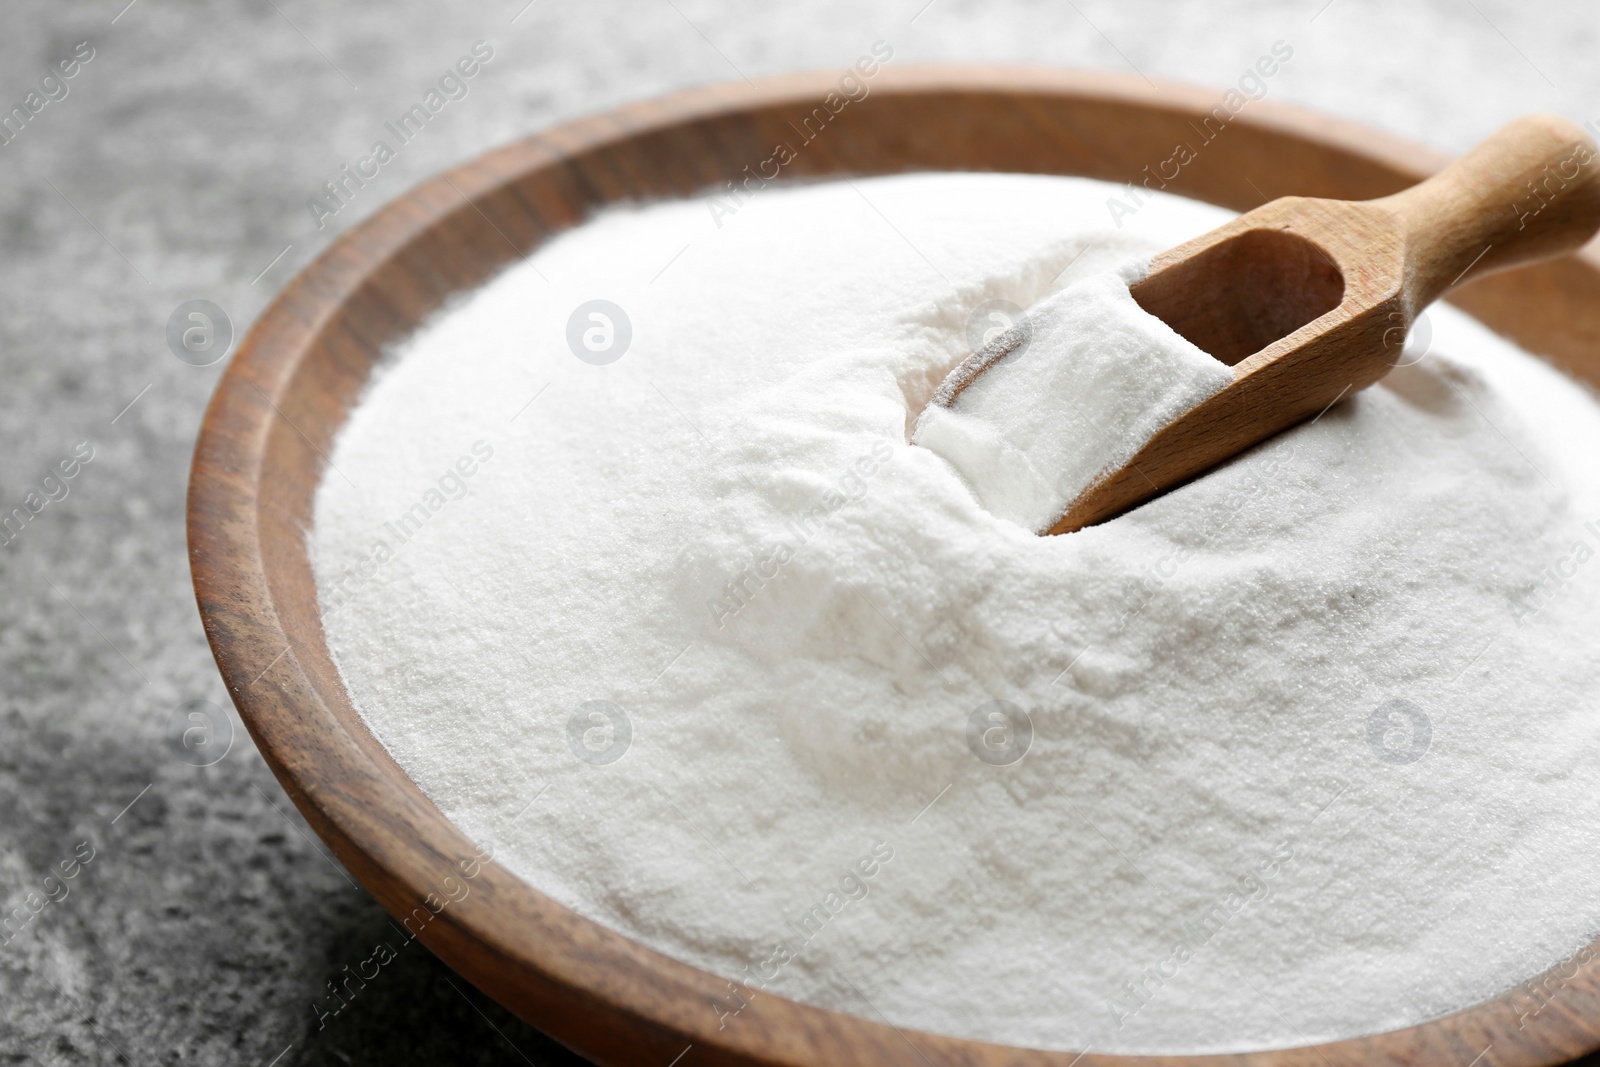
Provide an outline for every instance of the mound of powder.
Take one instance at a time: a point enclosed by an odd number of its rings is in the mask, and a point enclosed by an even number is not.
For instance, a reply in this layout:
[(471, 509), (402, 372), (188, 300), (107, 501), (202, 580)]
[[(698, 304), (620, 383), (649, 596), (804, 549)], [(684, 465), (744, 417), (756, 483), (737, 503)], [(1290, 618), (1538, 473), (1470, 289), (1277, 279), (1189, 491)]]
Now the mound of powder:
[(738, 1027), (740, 997), (781, 995), (914, 1027), (1007, 1043), (1126, 1052), (1199, 1052), (1295, 1045), (1408, 1025), (1501, 992), (1571, 954), (1600, 929), (1600, 759), (1596, 759), (1600, 524), (1600, 405), (1568, 379), (1445, 306), (1430, 310), (1432, 350), (1319, 418), (1120, 518), (1067, 536), (1040, 537), (989, 510), (950, 462), (907, 436), (945, 375), (970, 354), (966, 320), (989, 300), (1025, 306), (1219, 225), (1223, 211), (1160, 195), (1112, 226), (1105, 185), (1036, 175), (921, 175), (764, 190), (718, 220), (695, 200), (609, 212), (552, 241), (401, 343), (338, 437), (309, 534), (329, 642), (357, 708), (421, 789), (511, 871), (584, 915), (738, 983), (711, 1013)]
[(944, 456), (965, 478), (985, 508), (1036, 533), (1046, 533), (1099, 474), (1121, 467), (1161, 428), (1232, 382), (1232, 371), (1136, 304), (1127, 287), (1144, 275), (1142, 263), (1084, 279), (1038, 303), (1025, 318), (953, 370), (920, 417), (911, 440)]

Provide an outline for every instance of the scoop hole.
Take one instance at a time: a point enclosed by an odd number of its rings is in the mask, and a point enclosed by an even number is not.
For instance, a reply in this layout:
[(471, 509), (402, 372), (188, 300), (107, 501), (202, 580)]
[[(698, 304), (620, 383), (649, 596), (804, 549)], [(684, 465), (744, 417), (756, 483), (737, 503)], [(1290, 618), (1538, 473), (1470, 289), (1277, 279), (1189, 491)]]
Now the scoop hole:
[(1129, 288), (1135, 302), (1221, 363), (1232, 366), (1340, 305), (1344, 289), (1343, 275), (1327, 254), (1313, 242), (1283, 229), (1248, 230), (1171, 266)]

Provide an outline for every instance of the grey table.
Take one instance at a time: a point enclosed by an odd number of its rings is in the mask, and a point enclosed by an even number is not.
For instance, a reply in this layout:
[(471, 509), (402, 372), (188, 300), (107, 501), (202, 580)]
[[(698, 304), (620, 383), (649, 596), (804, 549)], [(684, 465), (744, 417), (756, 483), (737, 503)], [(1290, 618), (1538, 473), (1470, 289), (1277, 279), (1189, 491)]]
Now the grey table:
[[(1458, 151), (1515, 114), (1540, 109), (1600, 121), (1600, 17), (1580, 3), (1527, 6), (1503, 0), (1314, 0), (1206, 3), (907, 0), (789, 4), (758, 10), (696, 0), (572, 3), (563, 0), (314, 4), (308, 0), (90, 0), (74, 4), (12, 0), (0, 12), (0, 105), (9, 116), (0, 155), (0, 495), (0, 686), (0, 916), (24, 914), (0, 939), (0, 1060), (44, 1064), (313, 1064), (576, 1063), (414, 946), (337, 1015), (320, 1019), (312, 1007), (327, 981), (391, 934), (385, 914), (330, 857), (289, 804), (235, 719), (231, 749), (208, 767), (180, 759), (168, 739), (173, 715), (227, 702), (196, 615), (185, 556), (183, 517), (187, 468), (200, 415), (223, 365), (193, 366), (168, 349), (167, 321), (183, 302), (204, 298), (223, 308), (237, 337), (287, 279), (347, 226), (439, 168), (545, 125), (686, 85), (806, 68), (842, 67), (879, 38), (894, 47), (894, 63), (949, 60), (1077, 65), (1225, 87), (1278, 39), (1295, 50), (1268, 93)], [(494, 50), (481, 75), (334, 216), (307, 203), (478, 40)]]

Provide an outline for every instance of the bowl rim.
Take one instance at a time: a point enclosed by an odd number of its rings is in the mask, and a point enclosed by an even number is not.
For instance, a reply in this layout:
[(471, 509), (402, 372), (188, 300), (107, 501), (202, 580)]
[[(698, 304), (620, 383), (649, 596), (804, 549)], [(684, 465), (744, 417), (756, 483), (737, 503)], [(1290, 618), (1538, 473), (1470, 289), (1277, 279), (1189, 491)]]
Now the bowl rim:
[[(895, 1027), (887, 1021), (820, 1008), (768, 994), (752, 995), (732, 1025), (722, 1025), (707, 1000), (737, 992), (731, 982), (644, 946), (559, 904), (488, 858), (424, 796), (327, 680), (328, 651), (319, 621), (284, 591), (305, 539), (285, 536), (288, 467), (318, 463), (295, 439), (317, 448), (284, 409), (313, 402), (311, 386), (360, 391), (338, 352), (386, 343), (381, 326), (365, 342), (344, 322), (352, 302), (396, 286), (399, 260), (416, 256), (448, 226), (459, 229), (515, 200), (544, 223), (521, 232), (535, 242), (583, 220), (585, 210), (526, 203), (530, 175), (554, 175), (582, 186), (589, 207), (626, 197), (629, 184), (588, 161), (644, 139), (732, 130), (761, 112), (811, 106), (837, 81), (839, 71), (815, 71), (697, 88), (591, 115), (497, 148), (419, 183), (343, 233), (279, 292), (253, 325), (215, 387), (196, 443), (187, 504), (188, 547), (197, 602), (212, 651), (242, 720), (277, 779), (316, 832), (407, 931), (492, 998), (577, 1051), (604, 1063), (672, 1061), (695, 1048), (703, 1062), (786, 1065), (827, 1062), (1006, 1064), (1239, 1064), (1475, 1062), (1493, 1048), (1499, 1063), (1548, 1064), (1600, 1048), (1600, 982), (1589, 965), (1600, 943), (1591, 944), (1571, 975), (1535, 975), (1549, 996), (1506, 995), (1405, 1029), (1294, 1048), (1191, 1056), (1120, 1056), (1018, 1048)], [(872, 81), (872, 96), (906, 105), (967, 98), (1026, 108), (1033, 101), (1201, 116), (1219, 100), (1217, 91), (1114, 74), (1027, 66), (922, 65), (883, 68)], [(1600, 326), (1590, 323), (1567, 337), (1519, 323), (1518, 302), (1589, 299), (1600, 294), (1600, 258), (1592, 245), (1575, 257), (1474, 282), (1452, 300), (1590, 381), (1600, 380)], [(1290, 137), (1341, 160), (1371, 164), (1377, 185), (1408, 185), (1440, 167), (1447, 157), (1350, 122), (1260, 100), (1233, 118), (1240, 128), (1267, 139)], [(824, 158), (817, 173), (862, 173)], [(709, 186), (690, 175), (675, 179), (686, 192)], [(326, 440), (339, 423), (312, 429)], [(502, 231), (519, 256), (528, 250)], [(444, 279), (444, 294), (464, 287)]]

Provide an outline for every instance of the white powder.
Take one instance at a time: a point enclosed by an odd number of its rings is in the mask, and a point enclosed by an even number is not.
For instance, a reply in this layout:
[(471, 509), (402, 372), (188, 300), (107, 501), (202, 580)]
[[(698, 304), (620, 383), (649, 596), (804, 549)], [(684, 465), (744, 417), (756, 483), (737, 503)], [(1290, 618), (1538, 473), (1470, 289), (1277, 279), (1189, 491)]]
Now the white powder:
[[(657, 949), (768, 991), (914, 1027), (1010, 1043), (1129, 1052), (1230, 1050), (1299, 1044), (1403, 1026), (1494, 995), (1570, 953), (1600, 931), (1600, 759), (1595, 758), (1600, 524), (1600, 406), (1571, 382), (1449, 308), (1432, 309), (1433, 351), (1310, 423), (1119, 519), (1064, 537), (1038, 537), (988, 511), (944, 458), (907, 442), (907, 430), (946, 373), (967, 355), (966, 318), (992, 298), (1028, 307), (1067, 285), (1213, 228), (1225, 213), (1160, 195), (1112, 230), (1096, 183), (1029, 176), (922, 175), (764, 191), (718, 228), (698, 201), (611, 213), (551, 242), (403, 344), (338, 439), (311, 540), (336, 662), (370, 727), (440, 808), (512, 870), (564, 903)], [(599, 296), (626, 308), (633, 340), (621, 360), (598, 368), (575, 358), (564, 339), (572, 309)], [(998, 699), (1024, 710), (1014, 734)]]
[(1047, 532), (1096, 477), (1125, 465), (1158, 430), (1230, 383), (1234, 372), (1138, 306), (1127, 286), (1144, 275), (1143, 263), (1084, 279), (1040, 302), (1024, 319), (956, 369), (921, 416), (912, 440), (944, 456), (965, 478), (987, 510), (1037, 533)]

